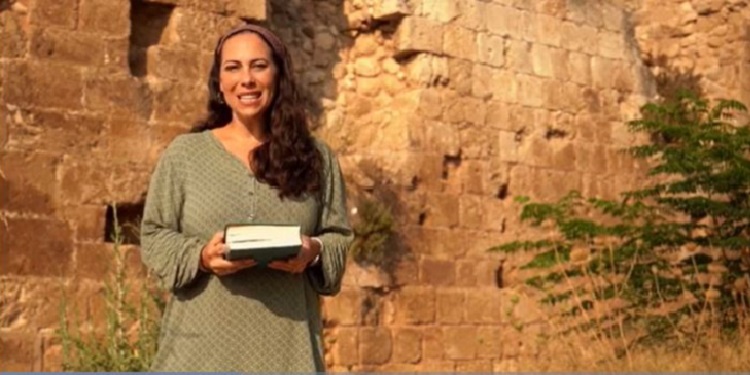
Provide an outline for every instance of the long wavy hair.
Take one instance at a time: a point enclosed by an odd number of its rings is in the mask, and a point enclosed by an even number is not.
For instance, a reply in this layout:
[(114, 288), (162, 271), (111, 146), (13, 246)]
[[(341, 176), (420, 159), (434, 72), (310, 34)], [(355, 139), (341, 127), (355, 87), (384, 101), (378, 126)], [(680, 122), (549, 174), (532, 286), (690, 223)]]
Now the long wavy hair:
[(322, 157), (315, 144), (309, 129), (303, 101), (294, 79), (291, 59), (286, 47), (278, 37), (266, 28), (251, 24), (244, 24), (230, 31), (218, 40), (208, 82), (209, 96), (207, 105), (208, 113), (206, 118), (193, 127), (192, 132), (199, 132), (219, 128), (226, 125), (232, 121), (232, 109), (225, 104), (220, 89), (220, 72), (222, 48), (226, 40), (240, 33), (251, 32), (260, 36), (271, 49), (273, 63), (276, 70), (274, 97), (265, 113), (264, 130), (266, 141), (252, 151), (250, 166), (257, 179), (279, 190), (279, 197), (299, 197), (306, 193), (317, 193), (321, 191), (322, 181)]

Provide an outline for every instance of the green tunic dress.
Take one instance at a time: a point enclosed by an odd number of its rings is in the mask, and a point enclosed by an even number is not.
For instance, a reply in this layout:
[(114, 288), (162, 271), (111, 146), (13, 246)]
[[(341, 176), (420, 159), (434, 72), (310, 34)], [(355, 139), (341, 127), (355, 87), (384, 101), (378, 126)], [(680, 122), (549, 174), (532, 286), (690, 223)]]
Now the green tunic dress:
[[(298, 372), (324, 372), (319, 295), (333, 295), (339, 291), (346, 260), (346, 251), (352, 239), (352, 232), (347, 218), (344, 185), (337, 159), (323, 143), (316, 141), (325, 165), (322, 195), (280, 199), (277, 190), (257, 180), (241, 161), (227, 151), (210, 131), (178, 136), (163, 153), (150, 182), (141, 229), (142, 261), (172, 293), (164, 314), (159, 347), (153, 366), (154, 371)], [(301, 225), (303, 234), (320, 237), (323, 244), (320, 263), (301, 274), (293, 274), (261, 267), (253, 267), (231, 275), (219, 277), (199, 271), (200, 251), (211, 237), (230, 223), (294, 224)]]

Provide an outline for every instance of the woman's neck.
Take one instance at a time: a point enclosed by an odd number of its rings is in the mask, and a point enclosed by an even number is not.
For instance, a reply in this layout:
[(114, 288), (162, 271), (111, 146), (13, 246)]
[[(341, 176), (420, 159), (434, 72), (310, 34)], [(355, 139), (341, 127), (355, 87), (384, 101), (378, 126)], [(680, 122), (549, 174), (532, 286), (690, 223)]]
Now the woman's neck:
[(264, 143), (266, 135), (263, 124), (259, 121), (243, 121), (235, 117), (227, 126), (233, 138), (240, 140), (251, 141), (259, 143)]

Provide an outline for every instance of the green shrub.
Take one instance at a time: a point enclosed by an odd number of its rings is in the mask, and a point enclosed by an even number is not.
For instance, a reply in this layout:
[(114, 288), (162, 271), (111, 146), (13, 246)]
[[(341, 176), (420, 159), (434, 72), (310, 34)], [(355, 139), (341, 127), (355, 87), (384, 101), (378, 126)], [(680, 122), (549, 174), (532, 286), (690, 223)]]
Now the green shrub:
[(750, 124), (738, 125), (730, 122), (734, 115), (748, 112), (746, 107), (737, 101), (720, 100), (713, 104), (684, 92), (674, 102), (646, 104), (642, 109), (642, 118), (627, 124), (631, 130), (649, 135), (651, 142), (629, 149), (635, 158), (644, 159), (649, 167), (647, 184), (643, 188), (623, 194), (619, 201), (583, 197), (577, 192), (571, 192), (555, 203), (534, 203), (523, 197), (517, 199), (523, 206), (521, 218), (532, 226), (551, 228), (553, 234), (540, 240), (505, 243), (489, 250), (508, 252), (535, 250), (534, 258), (522, 267), (537, 271), (524, 282), (543, 292), (542, 303), (559, 308), (563, 316), (578, 317), (576, 329), (597, 331), (606, 336), (626, 336), (625, 332), (640, 331), (628, 339), (628, 344), (699, 337), (707, 332), (745, 334), (750, 327), (750, 200)]
[(157, 348), (161, 316), (164, 306), (164, 300), (160, 294), (149, 288), (150, 278), (141, 283), (141, 289), (136, 303), (131, 292), (131, 286), (126, 277), (124, 260), (120, 250), (122, 243), (121, 227), (117, 221), (117, 215), (115, 210), (112, 263), (104, 285), (104, 296), (106, 303), (106, 329), (104, 333), (93, 330), (85, 331), (80, 328), (81, 321), (75, 314), (76, 309), (72, 305), (72, 320), (65, 295), (61, 307), (60, 327), (58, 335), (62, 342), (63, 370), (67, 371), (118, 372), (133, 372), (148, 371)]

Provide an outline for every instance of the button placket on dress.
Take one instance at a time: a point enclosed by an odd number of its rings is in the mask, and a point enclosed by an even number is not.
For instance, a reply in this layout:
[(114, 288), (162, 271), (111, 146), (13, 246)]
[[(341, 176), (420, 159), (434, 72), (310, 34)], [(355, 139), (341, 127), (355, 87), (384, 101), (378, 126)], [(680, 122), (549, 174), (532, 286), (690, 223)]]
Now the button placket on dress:
[(248, 222), (252, 223), (255, 219), (257, 211), (257, 202), (258, 198), (257, 189), (257, 183), (255, 178), (251, 173), (249, 176), (250, 180), (249, 184), (250, 206), (250, 211), (247, 217)]

